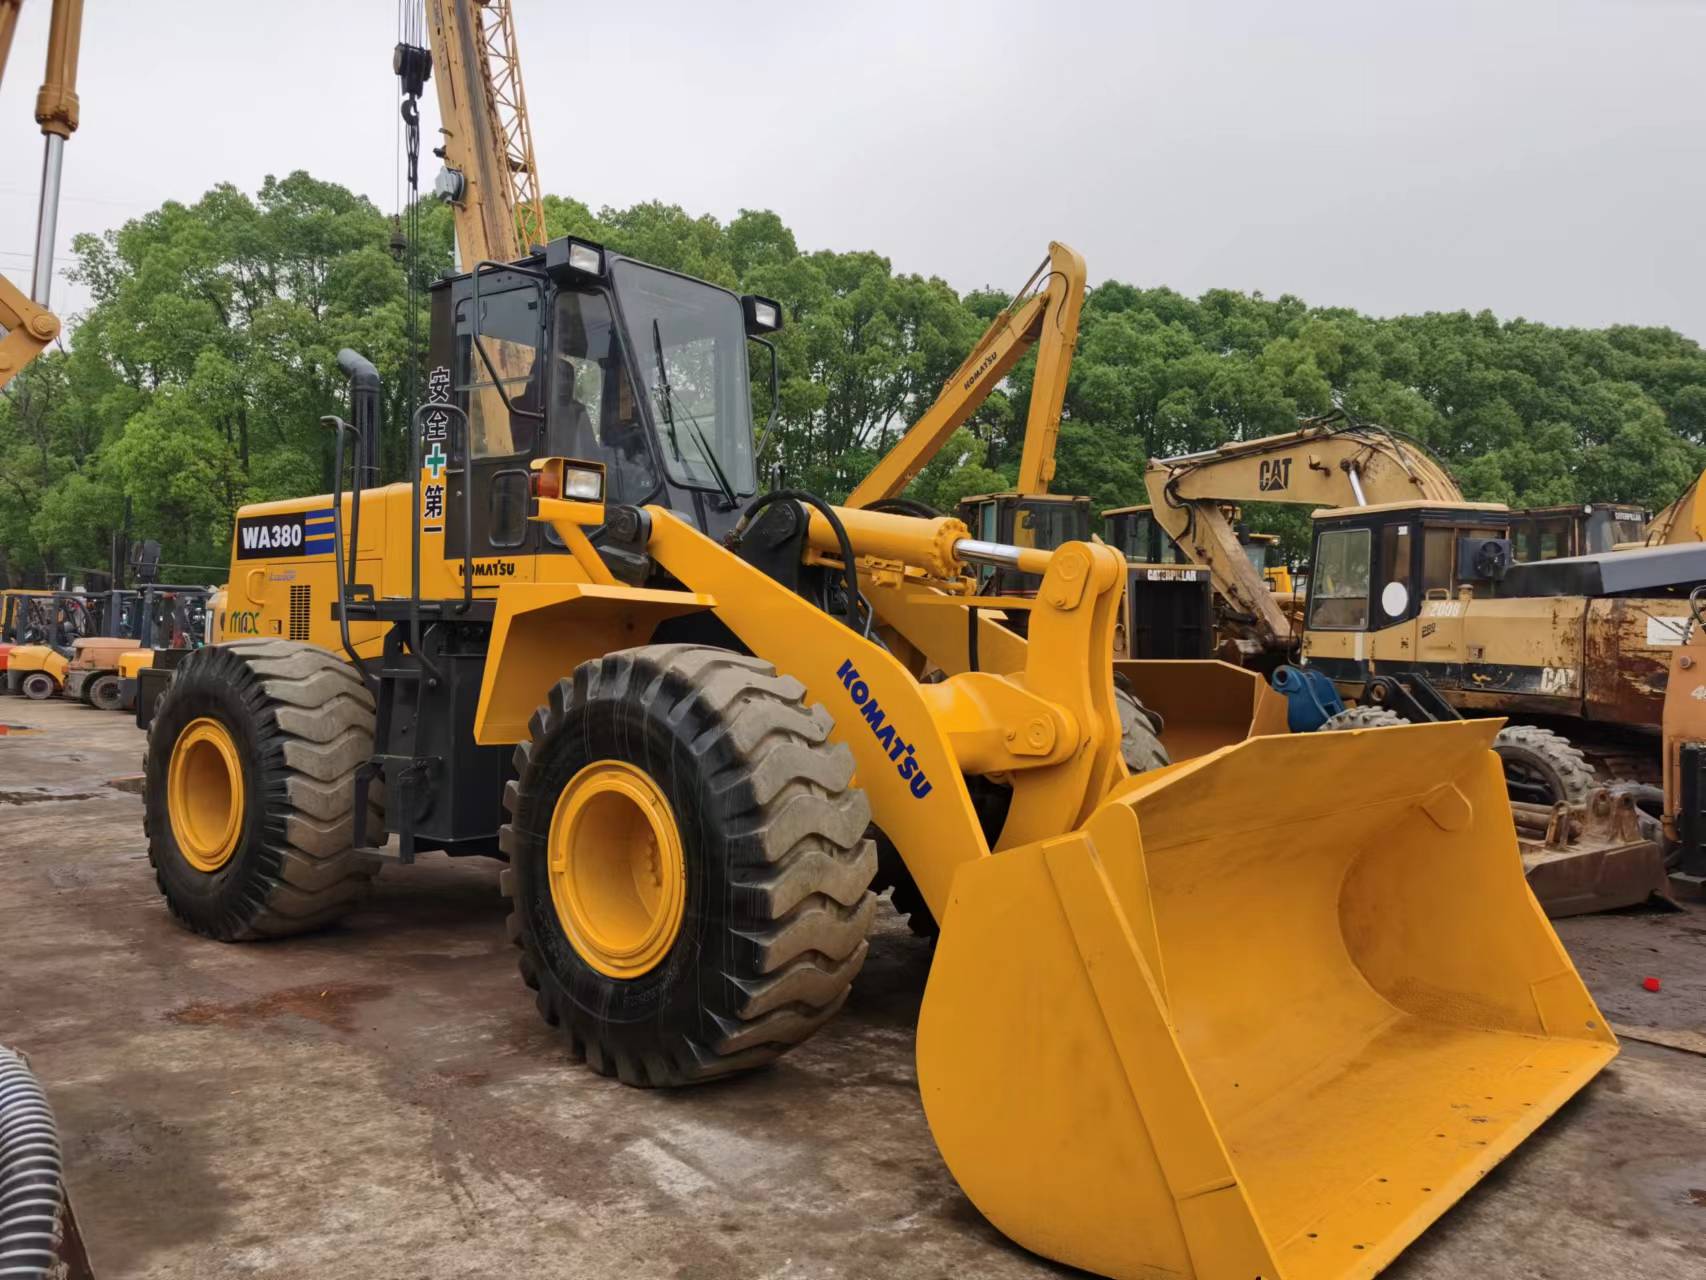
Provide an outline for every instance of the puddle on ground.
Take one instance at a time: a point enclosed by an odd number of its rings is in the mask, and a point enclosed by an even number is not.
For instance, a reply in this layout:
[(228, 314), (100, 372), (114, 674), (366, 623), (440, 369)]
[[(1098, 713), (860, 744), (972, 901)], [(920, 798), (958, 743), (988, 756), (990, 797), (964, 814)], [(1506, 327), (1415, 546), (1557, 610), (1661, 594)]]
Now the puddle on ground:
[(22, 736), (36, 733), (40, 731), (28, 726), (0, 723), (0, 736)]
[(227, 1004), (198, 1001), (171, 1011), (166, 1015), (171, 1021), (187, 1025), (243, 1025), (266, 1021), (285, 1015), (294, 1015), (339, 1031), (355, 1030), (354, 1014), (357, 1004), (385, 997), (391, 990), (389, 985), (349, 982), (332, 982), (285, 989), (249, 1001)]
[(0, 804), (23, 805), (37, 803), (63, 802), (85, 800), (94, 798), (94, 793), (40, 787), (21, 790), (0, 790)]

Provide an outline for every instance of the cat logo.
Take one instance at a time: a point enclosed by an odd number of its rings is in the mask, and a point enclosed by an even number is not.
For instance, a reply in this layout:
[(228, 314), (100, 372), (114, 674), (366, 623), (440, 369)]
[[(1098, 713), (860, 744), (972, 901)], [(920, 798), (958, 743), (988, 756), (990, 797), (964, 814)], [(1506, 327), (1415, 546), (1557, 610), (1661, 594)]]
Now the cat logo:
[(1288, 458), (1261, 460), (1259, 468), (1259, 490), (1264, 492), (1286, 490), (1289, 486), (1289, 473), (1292, 459)]

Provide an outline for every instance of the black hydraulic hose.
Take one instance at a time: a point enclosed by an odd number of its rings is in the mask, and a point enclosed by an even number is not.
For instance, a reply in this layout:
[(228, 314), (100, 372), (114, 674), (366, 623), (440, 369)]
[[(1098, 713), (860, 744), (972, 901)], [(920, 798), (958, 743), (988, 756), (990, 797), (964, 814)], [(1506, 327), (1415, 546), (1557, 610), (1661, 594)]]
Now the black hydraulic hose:
[(57, 1271), (65, 1194), (61, 1150), (54, 1118), (44, 1092), (20, 1054), (0, 1045), (0, 1275), (10, 1280), (40, 1280)]
[(864, 637), (869, 638), (873, 619), (873, 611), (859, 591), (853, 548), (845, 527), (832, 505), (818, 495), (799, 489), (775, 490), (760, 497), (746, 508), (733, 534), (737, 540), (758, 513), (778, 501), (789, 500), (811, 506), (824, 516), (837, 538), (843, 562), (842, 578), (848, 593), (850, 614), (855, 622), (863, 621), (857, 628)]

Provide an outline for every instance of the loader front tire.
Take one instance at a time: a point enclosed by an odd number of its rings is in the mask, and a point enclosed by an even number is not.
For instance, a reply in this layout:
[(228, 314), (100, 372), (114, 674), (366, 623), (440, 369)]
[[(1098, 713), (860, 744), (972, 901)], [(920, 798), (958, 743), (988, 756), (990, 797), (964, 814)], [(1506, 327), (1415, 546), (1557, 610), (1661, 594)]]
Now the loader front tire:
[(1495, 737), (1492, 748), (1502, 758), (1510, 799), (1550, 805), (1562, 802), (1574, 805), (1585, 803), (1595, 786), (1595, 774), (1584, 753), (1560, 734), (1534, 726), (1512, 724), (1501, 729)]
[(876, 866), (867, 799), (851, 782), (855, 763), (847, 746), (828, 743), (831, 721), (823, 707), (806, 705), (804, 688), (760, 659), (697, 645), (649, 645), (590, 660), (555, 687), (532, 721), (530, 740), (517, 748), (500, 845), (511, 861), (501, 880), (524, 981), (537, 992), (537, 1008), (594, 1070), (642, 1087), (691, 1084), (766, 1063), (810, 1036), (837, 1011), (863, 962), (876, 900), (868, 889)]
[(29, 699), (39, 701), (50, 699), (59, 691), (59, 687), (53, 676), (45, 672), (38, 671), (28, 673), (23, 676), (20, 686), (20, 692)]
[(255, 640), (210, 646), (185, 659), (157, 704), (145, 755), (144, 820), (151, 863), (171, 914), (192, 931), (226, 942), (298, 934), (330, 924), (367, 897), (378, 861), (351, 848), (354, 771), (372, 755), (374, 699), (352, 664), (323, 648), (285, 640)]

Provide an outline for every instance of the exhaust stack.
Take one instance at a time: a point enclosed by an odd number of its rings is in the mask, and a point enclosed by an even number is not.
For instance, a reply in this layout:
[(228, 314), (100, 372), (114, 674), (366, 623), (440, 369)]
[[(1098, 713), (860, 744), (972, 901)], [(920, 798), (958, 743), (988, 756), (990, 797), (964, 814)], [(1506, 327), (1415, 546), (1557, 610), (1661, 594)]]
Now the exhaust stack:
[(356, 429), (359, 442), (355, 488), (360, 490), (378, 487), (380, 472), (380, 400), (381, 380), (376, 368), (368, 359), (352, 349), (344, 348), (339, 351), (337, 361), (340, 369), (348, 376), (350, 385), (350, 421)]

